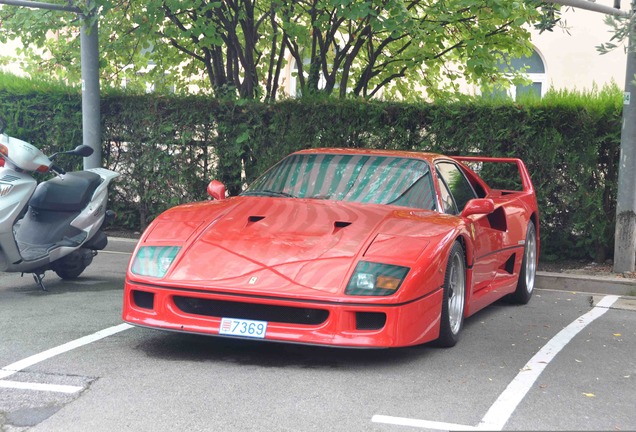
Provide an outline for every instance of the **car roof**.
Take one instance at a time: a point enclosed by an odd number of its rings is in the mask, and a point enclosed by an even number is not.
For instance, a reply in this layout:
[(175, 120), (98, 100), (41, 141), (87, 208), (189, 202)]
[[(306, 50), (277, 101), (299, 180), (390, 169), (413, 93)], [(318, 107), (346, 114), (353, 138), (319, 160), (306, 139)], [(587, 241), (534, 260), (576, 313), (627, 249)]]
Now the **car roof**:
[(313, 149), (306, 149), (295, 152), (292, 154), (330, 154), (353, 155), (370, 155), (387, 156), (402, 157), (425, 160), (432, 162), (441, 158), (453, 158), (451, 157), (435, 153), (411, 151), (387, 150), (355, 148), (315, 148)]

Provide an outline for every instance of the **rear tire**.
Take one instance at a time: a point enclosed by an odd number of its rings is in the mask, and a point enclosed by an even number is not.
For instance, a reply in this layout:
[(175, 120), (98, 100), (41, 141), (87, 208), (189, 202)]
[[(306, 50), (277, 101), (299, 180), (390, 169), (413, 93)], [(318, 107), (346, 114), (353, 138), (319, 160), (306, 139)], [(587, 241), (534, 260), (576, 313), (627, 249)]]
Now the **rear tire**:
[(466, 297), (466, 268), (464, 252), (460, 242), (455, 242), (452, 247), (450, 252), (445, 275), (443, 291), (443, 296), (439, 338), (433, 343), (437, 346), (442, 347), (450, 347), (455, 346), (458, 341), (461, 330), (463, 326)]
[(531, 220), (528, 225), (525, 242), (524, 253), (517, 286), (516, 291), (510, 295), (510, 300), (515, 303), (522, 304), (527, 304), (530, 300), (532, 296), (536, 277), (537, 261), (537, 246), (536, 231), (534, 223)]
[(81, 274), (92, 261), (94, 252), (91, 250), (82, 248), (75, 251), (59, 260), (54, 262), (51, 266), (51, 269), (61, 278), (65, 280), (73, 280), (80, 276)]
[(55, 272), (61, 279), (68, 280), (72, 280), (78, 278), (85, 269), (87, 267), (75, 267), (77, 268), (69, 269), (59, 269), (55, 270)]

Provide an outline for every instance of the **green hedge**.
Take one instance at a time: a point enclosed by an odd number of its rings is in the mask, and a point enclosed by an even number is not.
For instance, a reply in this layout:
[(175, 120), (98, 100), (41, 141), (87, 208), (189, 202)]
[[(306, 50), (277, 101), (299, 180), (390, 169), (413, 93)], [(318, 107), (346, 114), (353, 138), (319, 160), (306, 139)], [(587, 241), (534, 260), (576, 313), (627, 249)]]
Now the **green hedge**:
[[(112, 187), (111, 206), (118, 214), (118, 224), (124, 228), (141, 229), (160, 212), (178, 203), (206, 199), (205, 187), (211, 178), (221, 179), (233, 195), (273, 163), (290, 152), (307, 147), (358, 147), (432, 151), (450, 154), (474, 154), (520, 157), (526, 162), (537, 190), (542, 222), (542, 260), (590, 258), (603, 261), (613, 250), (617, 171), (620, 142), (622, 92), (616, 86), (588, 93), (552, 93), (540, 100), (529, 99), (520, 103), (479, 99), (458, 103), (407, 103), (357, 100), (313, 99), (285, 100), (269, 105), (256, 102), (222, 101), (204, 97), (114, 94), (102, 95), (104, 165), (123, 174)], [(7, 119), (9, 133), (49, 151), (71, 148), (81, 143), (81, 98), (77, 91), (63, 86), (31, 82), (0, 74), (0, 114)]]

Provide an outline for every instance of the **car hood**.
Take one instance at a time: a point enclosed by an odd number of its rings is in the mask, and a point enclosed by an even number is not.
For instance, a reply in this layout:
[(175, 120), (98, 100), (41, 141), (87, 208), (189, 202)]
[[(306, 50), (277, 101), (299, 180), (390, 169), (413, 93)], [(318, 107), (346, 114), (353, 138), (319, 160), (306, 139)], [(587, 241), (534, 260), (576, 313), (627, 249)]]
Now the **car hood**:
[(333, 295), (342, 292), (359, 259), (407, 265), (415, 263), (429, 243), (430, 237), (449, 232), (448, 218), (435, 212), (401, 210), (396, 207), (315, 200), (250, 197), (237, 197), (218, 202), (178, 207), (159, 217), (144, 236), (141, 244), (164, 244), (181, 245), (181, 250), (163, 282), (203, 288), (276, 295)]

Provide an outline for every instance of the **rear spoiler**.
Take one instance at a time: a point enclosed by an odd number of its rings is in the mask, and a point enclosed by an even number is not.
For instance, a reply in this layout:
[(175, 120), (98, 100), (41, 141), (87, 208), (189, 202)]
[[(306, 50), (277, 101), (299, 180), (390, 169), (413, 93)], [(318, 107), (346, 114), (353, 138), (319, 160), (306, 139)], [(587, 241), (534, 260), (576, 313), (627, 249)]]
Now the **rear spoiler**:
[(463, 162), (471, 162), (494, 163), (505, 163), (516, 164), (521, 179), (523, 190), (524, 192), (533, 193), (535, 192), (532, 182), (527, 169), (525, 165), (521, 159), (515, 158), (489, 157), (460, 156), (459, 156), (453, 156), (454, 159)]

